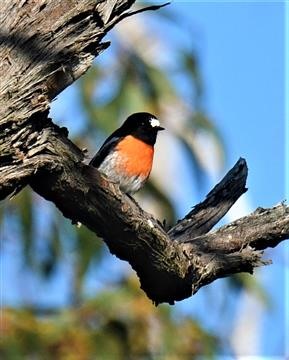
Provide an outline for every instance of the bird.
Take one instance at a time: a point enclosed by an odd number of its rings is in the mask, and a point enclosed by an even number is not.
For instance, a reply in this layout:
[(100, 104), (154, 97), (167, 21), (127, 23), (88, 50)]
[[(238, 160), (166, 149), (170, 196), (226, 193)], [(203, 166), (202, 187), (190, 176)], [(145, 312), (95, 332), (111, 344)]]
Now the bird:
[(120, 127), (116, 130), (108, 137), (88, 165), (95, 167), (111, 181), (118, 184), (120, 189), (126, 194), (131, 195), (135, 193), (143, 187), (149, 176), (152, 168), (154, 153), (154, 146), (156, 142), (158, 132), (164, 130), (156, 116), (146, 112), (137, 112), (129, 116)]

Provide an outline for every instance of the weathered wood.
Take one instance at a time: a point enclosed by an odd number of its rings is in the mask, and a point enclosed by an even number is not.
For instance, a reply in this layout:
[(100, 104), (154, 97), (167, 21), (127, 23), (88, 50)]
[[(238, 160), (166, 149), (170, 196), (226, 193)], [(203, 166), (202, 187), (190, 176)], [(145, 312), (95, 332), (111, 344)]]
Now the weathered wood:
[(107, 1), (85, 0), (81, 1), (73, 0), (54, 1), (50, 0), (25, 1), (11, 0), (5, 0), (0, 2), (0, 21), (1, 25), (0, 34), (0, 57), (1, 61), (0, 68), (0, 126), (5, 124), (9, 121), (18, 121), (27, 119), (37, 112), (45, 111), (49, 106), (50, 101), (59, 93), (87, 71), (95, 57), (110, 44), (101, 42), (107, 32), (119, 19), (132, 4), (133, 0), (113, 0)]
[(208, 232), (228, 211), (240, 196), (247, 191), (246, 182), (248, 171), (245, 159), (240, 158), (233, 168), (228, 173), (221, 182), (216, 185), (209, 193), (204, 201), (197, 205), (180, 221), (168, 232), (170, 236), (180, 242), (184, 242), (192, 237), (195, 237)]
[[(72, 223), (80, 222), (103, 238), (112, 253), (129, 262), (138, 275), (143, 289), (156, 304), (163, 302), (172, 303), (190, 296), (201, 287), (219, 278), (243, 271), (252, 273), (255, 267), (269, 262), (262, 260), (262, 249), (274, 246), (289, 237), (289, 208), (283, 204), (270, 209), (258, 209), (252, 214), (211, 232), (210, 230), (246, 190), (247, 167), (245, 160), (240, 159), (233, 168), (209, 194), (203, 202), (199, 204), (182, 220), (168, 232), (149, 214), (143, 211), (135, 201), (121, 192), (116, 185), (112, 184), (95, 169), (84, 164), (84, 153), (68, 139), (68, 130), (54, 125), (47, 115), (50, 100), (85, 72), (90, 66), (94, 57), (108, 45), (100, 43), (107, 31), (122, 19), (135, 13), (128, 11), (134, 1), (116, 0), (103, 1), (83, 0), (23, 0), (1, 0), (0, 5), (0, 180), (0, 200), (15, 193), (28, 184), (43, 197), (53, 202)], [(155, 10), (161, 6), (148, 7)]]
[[(104, 239), (111, 252), (121, 259), (129, 262), (139, 276), (142, 288), (155, 303), (167, 302), (172, 303), (190, 296), (201, 287), (219, 278), (243, 271), (252, 273), (254, 268), (268, 262), (262, 260), (262, 252), (257, 250), (265, 248), (263, 225), (269, 221), (268, 234), (270, 241), (269, 246), (274, 245), (274, 239), (279, 242), (289, 236), (289, 208), (281, 205), (257, 215), (255, 213), (238, 221), (222, 227), (215, 232), (201, 236), (193, 237), (191, 233), (190, 242), (181, 243), (169, 237), (159, 222), (140, 208), (132, 199), (121, 193), (117, 187), (106, 180), (93, 168), (87, 166), (81, 162), (77, 163), (66, 161), (58, 165), (64, 168), (59, 174), (43, 173), (39, 172), (32, 186), (38, 193), (47, 199), (53, 201), (66, 217), (72, 219), (73, 223), (80, 222)], [(62, 153), (59, 160), (65, 158), (66, 154)], [(255, 231), (251, 231), (251, 218)], [(236, 165), (237, 169), (242, 172), (243, 168)], [(229, 173), (236, 175), (236, 170)], [(247, 232), (250, 236), (243, 236)], [(218, 200), (222, 202), (221, 195)], [(273, 227), (275, 232), (272, 237)], [(238, 180), (243, 177), (237, 176)]]

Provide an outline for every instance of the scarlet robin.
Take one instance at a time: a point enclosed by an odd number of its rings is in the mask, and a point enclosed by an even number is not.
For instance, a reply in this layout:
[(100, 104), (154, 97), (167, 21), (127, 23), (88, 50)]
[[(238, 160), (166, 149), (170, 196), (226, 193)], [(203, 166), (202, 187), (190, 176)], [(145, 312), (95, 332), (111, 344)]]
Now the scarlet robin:
[(144, 185), (150, 174), (152, 167), (154, 152), (154, 147), (157, 137), (158, 131), (163, 130), (158, 119), (152, 114), (145, 112), (131, 114), (122, 125), (107, 138), (95, 156), (91, 160), (90, 165), (97, 168), (112, 181), (119, 184), (120, 189), (126, 193), (131, 194), (135, 193)]

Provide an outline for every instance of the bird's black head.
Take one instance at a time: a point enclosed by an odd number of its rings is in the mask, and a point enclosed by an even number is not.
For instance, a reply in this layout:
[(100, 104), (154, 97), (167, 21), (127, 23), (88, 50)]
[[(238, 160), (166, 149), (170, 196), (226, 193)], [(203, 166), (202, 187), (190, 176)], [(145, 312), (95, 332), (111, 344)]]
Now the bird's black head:
[(129, 116), (123, 124), (120, 129), (125, 135), (129, 134), (151, 145), (155, 144), (158, 131), (165, 129), (160, 126), (159, 120), (153, 115), (149, 113), (145, 112), (138, 112), (140, 113), (135, 113)]

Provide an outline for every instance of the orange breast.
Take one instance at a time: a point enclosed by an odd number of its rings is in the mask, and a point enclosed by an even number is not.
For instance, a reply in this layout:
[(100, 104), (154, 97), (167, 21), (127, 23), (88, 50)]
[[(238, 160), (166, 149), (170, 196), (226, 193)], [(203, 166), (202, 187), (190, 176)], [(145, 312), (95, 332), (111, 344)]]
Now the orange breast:
[(125, 170), (127, 174), (132, 175), (140, 175), (145, 177), (149, 176), (152, 166), (154, 150), (153, 146), (149, 145), (138, 139), (132, 136), (128, 136), (118, 143), (117, 148), (116, 148), (123, 157), (123, 161), (119, 165), (119, 170)]

